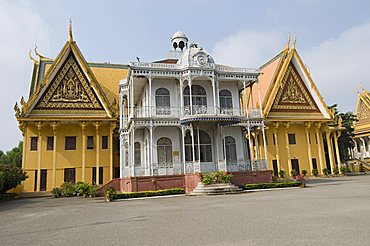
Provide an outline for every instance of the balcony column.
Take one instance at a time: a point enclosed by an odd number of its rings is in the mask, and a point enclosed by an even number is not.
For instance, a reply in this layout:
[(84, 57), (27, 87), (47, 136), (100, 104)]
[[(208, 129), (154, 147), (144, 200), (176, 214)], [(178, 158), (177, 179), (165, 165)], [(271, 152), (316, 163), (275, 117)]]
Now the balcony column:
[(123, 127), (123, 116), (124, 118), (123, 114), (124, 112), (123, 97), (122, 87), (120, 85), (119, 90), (120, 91), (119, 98), (119, 120), (120, 124), (119, 128), (122, 129)]
[(278, 140), (278, 135), (277, 131), (279, 127), (279, 122), (274, 122), (273, 125), (273, 131), (275, 142), (275, 150), (276, 154), (275, 154), (277, 163), (278, 173), (281, 169), (280, 162), (279, 145)]
[(96, 184), (101, 184), (99, 183), (100, 177), (99, 178), (100, 171), (99, 173), (100, 161), (100, 135), (99, 128), (101, 123), (99, 122), (95, 122), (96, 137), (96, 170)]
[(328, 151), (331, 170), (332, 175), (334, 173), (334, 169), (335, 165), (333, 157), (333, 150), (332, 146), (331, 135), (329, 130), (326, 131), (326, 136)]
[(150, 76), (148, 77), (149, 85), (149, 106), (148, 104), (149, 108), (149, 117), (152, 117), (152, 97), (153, 99), (152, 94), (152, 76)]
[(289, 172), (288, 174), (290, 177), (292, 169), (291, 162), (291, 158), (290, 147), (289, 143), (288, 130), (290, 126), (290, 124), (291, 123), (288, 122), (284, 123), (285, 129), (286, 146), (287, 154), (287, 158), (288, 172)]
[(192, 98), (192, 80), (191, 76), (189, 76), (188, 81), (189, 90), (190, 102), (189, 101), (190, 105), (190, 114), (193, 115), (193, 111)]
[(254, 166), (253, 164), (254, 160), (253, 147), (251, 136), (250, 126), (248, 123), (247, 129), (248, 133), (248, 137), (249, 149), (250, 154), (251, 168), (253, 172), (254, 170)]
[(153, 127), (152, 122), (149, 128), (150, 137), (149, 146), (149, 155), (150, 175), (154, 175), (153, 158)]
[(318, 151), (319, 155), (319, 170), (318, 170), (320, 174), (322, 174), (323, 164), (324, 164), (323, 160), (322, 145), (320, 136), (320, 132), (321, 124), (320, 122), (316, 122), (315, 124), (316, 128), (315, 131), (317, 142)]
[(42, 154), (41, 156), (42, 150), (42, 133), (43, 123), (41, 122), (39, 122), (35, 125), (37, 126), (38, 134), (38, 146), (37, 151), (38, 149), (38, 157), (37, 174), (37, 182), (36, 191), (39, 192), (40, 190), (41, 172), (41, 160)]
[(181, 138), (182, 147), (181, 145), (182, 150), (182, 154), (181, 154), (183, 169), (183, 174), (186, 174), (186, 168), (185, 151), (185, 140), (184, 142), (185, 136), (185, 127), (183, 126), (181, 126), (181, 134), (182, 140)]
[(192, 145), (192, 152), (193, 164), (194, 166), (195, 158), (195, 148), (194, 137), (193, 124), (191, 123), (190, 125), (191, 129)]
[(197, 130), (197, 137), (198, 147), (197, 145), (198, 151), (198, 157), (197, 157), (200, 164), (200, 140), (199, 129), (199, 125), (198, 123)]
[(257, 79), (257, 85), (258, 91), (259, 103), (259, 107), (260, 115), (262, 119), (262, 123), (261, 121), (262, 127), (261, 125), (262, 131), (263, 144), (264, 150), (264, 154), (266, 165), (266, 169), (268, 169), (268, 157), (267, 150), (266, 137), (265, 130), (264, 119), (262, 109), (262, 102), (260, 90), (260, 85), (258, 77)]
[(129, 96), (130, 104), (129, 102), (130, 108), (130, 115), (131, 117), (129, 118), (133, 118), (134, 114), (134, 93), (133, 78), (131, 78), (131, 81), (129, 89)]
[(212, 113), (216, 114), (217, 112), (217, 105), (216, 90), (215, 79), (214, 77), (211, 79), (211, 83), (213, 91), (213, 100), (214, 110), (213, 108), (214, 112)]
[(132, 136), (131, 143), (131, 164), (130, 162), (131, 166), (131, 174), (132, 176), (136, 176), (135, 169), (135, 126), (132, 127), (131, 136)]
[(59, 123), (57, 122), (52, 122), (51, 125), (53, 132), (53, 161), (52, 178), (52, 188), (55, 188), (56, 186), (56, 171), (57, 153), (57, 129), (59, 125)]
[(308, 162), (310, 166), (310, 172), (311, 174), (313, 169), (312, 156), (311, 147), (310, 138), (309, 133), (310, 135), (311, 122), (306, 122), (305, 125), (305, 131), (307, 147), (308, 155)]
[(124, 167), (126, 156), (126, 152), (124, 139), (124, 135), (122, 131), (120, 129), (120, 178), (123, 178), (123, 173)]
[(181, 77), (179, 81), (180, 98), (180, 111), (179, 115), (183, 115), (184, 113), (183, 107), (184, 107), (183, 89), (183, 80)]
[(340, 174), (341, 173), (342, 173), (340, 169), (341, 165), (340, 156), (338, 144), (338, 133), (336, 130), (334, 133), (334, 142), (336, 153), (337, 166)]

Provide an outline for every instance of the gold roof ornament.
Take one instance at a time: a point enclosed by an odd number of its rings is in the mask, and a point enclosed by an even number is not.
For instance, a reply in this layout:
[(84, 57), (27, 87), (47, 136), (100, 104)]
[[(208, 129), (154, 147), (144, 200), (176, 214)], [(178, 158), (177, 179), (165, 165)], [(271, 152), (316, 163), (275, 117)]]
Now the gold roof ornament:
[(288, 50), (289, 49), (290, 41), (290, 33), (288, 33), (288, 39), (285, 49)]
[(70, 18), (69, 23), (69, 37), (68, 41), (71, 42), (73, 42), (72, 25), (72, 21)]
[(39, 62), (34, 58), (32, 56), (32, 49), (30, 49), (28, 54), (30, 59), (33, 63), (37, 64)]
[(294, 33), (294, 37), (291, 49), (295, 49), (296, 39), (296, 33)]
[(17, 101), (14, 106), (15, 116), (17, 119), (21, 114), (21, 112), (18, 106), (18, 105)]

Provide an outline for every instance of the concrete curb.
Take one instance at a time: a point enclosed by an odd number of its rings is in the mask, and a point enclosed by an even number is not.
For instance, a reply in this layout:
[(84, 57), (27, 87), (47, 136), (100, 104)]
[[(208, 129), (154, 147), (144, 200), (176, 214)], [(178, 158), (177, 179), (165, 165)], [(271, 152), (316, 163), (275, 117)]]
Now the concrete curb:
[(152, 199), (167, 198), (176, 197), (180, 197), (187, 196), (187, 194), (176, 194), (178, 195), (174, 195), (158, 196), (144, 197), (130, 198), (116, 199), (112, 202), (126, 201), (141, 200)]

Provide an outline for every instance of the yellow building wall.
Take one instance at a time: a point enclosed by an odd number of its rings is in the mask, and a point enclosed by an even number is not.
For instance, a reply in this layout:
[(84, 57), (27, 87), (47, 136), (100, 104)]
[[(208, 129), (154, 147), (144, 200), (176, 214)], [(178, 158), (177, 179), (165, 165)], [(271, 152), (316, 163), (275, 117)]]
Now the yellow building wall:
[[(55, 186), (59, 188), (64, 181), (64, 168), (75, 168), (75, 174), (76, 182), (82, 181), (82, 139), (83, 139), (81, 126), (77, 123), (70, 123), (68, 124), (60, 124), (57, 130), (57, 142), (54, 148), (56, 152), (56, 181)], [(28, 124), (25, 130), (25, 143), (24, 168), (29, 178), (23, 184), (23, 192), (34, 192), (35, 172), (38, 168), (38, 153), (41, 151), (41, 170), (47, 169), (47, 191), (52, 190), (53, 178), (53, 150), (47, 150), (47, 136), (54, 136), (52, 128), (49, 124), (44, 123), (41, 132), (41, 149), (35, 151), (31, 151), (31, 137), (38, 137), (38, 130), (36, 124)], [(99, 129), (99, 146), (97, 146), (96, 131), (95, 126), (91, 124), (87, 126), (86, 131), (85, 146), (87, 146), (87, 136), (94, 136), (94, 149), (90, 150), (85, 149), (86, 168), (85, 169), (85, 182), (92, 183), (92, 167), (96, 167), (96, 159), (97, 149), (99, 149), (100, 161), (100, 167), (103, 167), (103, 183), (110, 182), (110, 156), (112, 152), (112, 146), (110, 146), (110, 127), (108, 123), (101, 125)], [(65, 150), (65, 136), (76, 136), (76, 150)], [(108, 149), (102, 149), (102, 136), (108, 136)], [(119, 157), (112, 160), (119, 160)], [(118, 163), (113, 166), (119, 166)]]
[[(309, 149), (308, 144), (310, 145), (311, 149), (311, 158), (315, 158), (317, 163), (317, 167), (320, 171), (320, 163), (318, 147), (319, 145), (321, 148), (323, 161), (322, 166), (326, 166), (324, 151), (324, 146), (322, 140), (321, 133), (317, 145), (315, 138), (315, 130), (312, 126), (309, 130), (310, 139), (310, 143), (307, 143), (305, 128), (304, 124), (291, 124), (287, 132), (289, 134), (295, 134), (296, 144), (291, 144), (287, 143), (286, 131), (284, 125), (280, 125), (276, 131), (277, 133), (277, 140), (274, 146), (273, 136), (273, 132), (274, 126), (267, 124), (266, 136), (267, 140), (268, 165), (268, 169), (273, 170), (273, 160), (277, 160), (276, 149), (276, 144), (278, 145), (279, 155), (280, 169), (285, 170), (287, 175), (290, 175), (289, 170), (291, 170), (291, 159), (298, 159), (299, 167), (300, 171), (306, 170), (310, 175), (312, 171), (310, 165), (309, 155), (308, 153)], [(288, 152), (287, 147), (289, 147), (290, 153), (290, 159), (288, 159)], [(264, 154), (260, 158), (264, 158)], [(262, 143), (260, 138), (260, 145)], [(321, 145), (318, 144), (321, 142)], [(290, 168), (287, 166), (290, 165)]]

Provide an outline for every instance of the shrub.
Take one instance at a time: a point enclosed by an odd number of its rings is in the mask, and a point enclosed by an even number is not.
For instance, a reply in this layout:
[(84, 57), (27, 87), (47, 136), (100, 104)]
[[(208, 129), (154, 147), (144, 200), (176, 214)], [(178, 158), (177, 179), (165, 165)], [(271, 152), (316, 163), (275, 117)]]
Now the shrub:
[(284, 178), (286, 174), (285, 170), (281, 169), (278, 173), (281, 178)]
[(282, 182), (266, 183), (252, 184), (248, 184), (244, 185), (243, 189), (247, 190), (260, 189), (280, 188), (293, 187), (297, 187), (301, 185), (301, 182), (297, 181), (291, 181), (289, 182)]
[(0, 201), (5, 200), (9, 200), (15, 198), (17, 195), (17, 193), (3, 193), (5, 194), (0, 194)]
[(347, 166), (341, 166), (340, 169), (341, 173), (346, 174), (350, 171), (349, 170)]
[(75, 186), (75, 191), (76, 189), (77, 196), (81, 196), (80, 195), (85, 197), (89, 196), (89, 194), (90, 184), (83, 182), (77, 182)]
[(229, 183), (232, 177), (232, 174), (229, 174), (223, 171), (217, 171), (215, 172), (203, 175), (202, 178), (202, 183), (205, 185), (207, 185), (219, 183)]
[(318, 169), (312, 169), (312, 174), (316, 177), (318, 177), (319, 171), (318, 173)]
[(62, 194), (62, 189), (60, 188), (53, 188), (51, 192), (54, 198), (62, 197), (63, 193)]
[(63, 183), (61, 187), (62, 191), (62, 196), (67, 197), (75, 196), (77, 195), (76, 186), (75, 184), (68, 182), (64, 182), (66, 183)]
[(108, 202), (112, 201), (115, 197), (117, 193), (115, 189), (112, 187), (108, 188), (105, 192), (106, 200)]
[(307, 172), (308, 174), (307, 170), (302, 170), (302, 174), (303, 176), (307, 176)]
[(89, 188), (88, 192), (88, 196), (91, 198), (92, 197), (96, 197), (100, 195), (99, 190), (99, 186), (97, 185), (90, 185)]
[(24, 171), (20, 168), (14, 165), (1, 165), (0, 163), (0, 194), (2, 194), (11, 189), (16, 187), (18, 185), (23, 181), (27, 179), (28, 177)]
[(323, 168), (325, 169), (322, 169), (323, 174), (326, 176), (328, 176), (329, 171), (328, 168)]
[(333, 168), (333, 173), (336, 175), (340, 174), (339, 173), (339, 169), (336, 167)]
[(134, 192), (130, 192), (116, 193), (114, 197), (114, 199), (119, 199), (132, 198), (141, 197), (160, 196), (168, 195), (183, 194), (185, 193), (184, 189), (180, 188), (174, 188), (172, 189), (160, 190), (150, 191)]
[(295, 177), (295, 175), (296, 177), (298, 173), (297, 172), (294, 168), (292, 171), (291, 169), (291, 176)]

